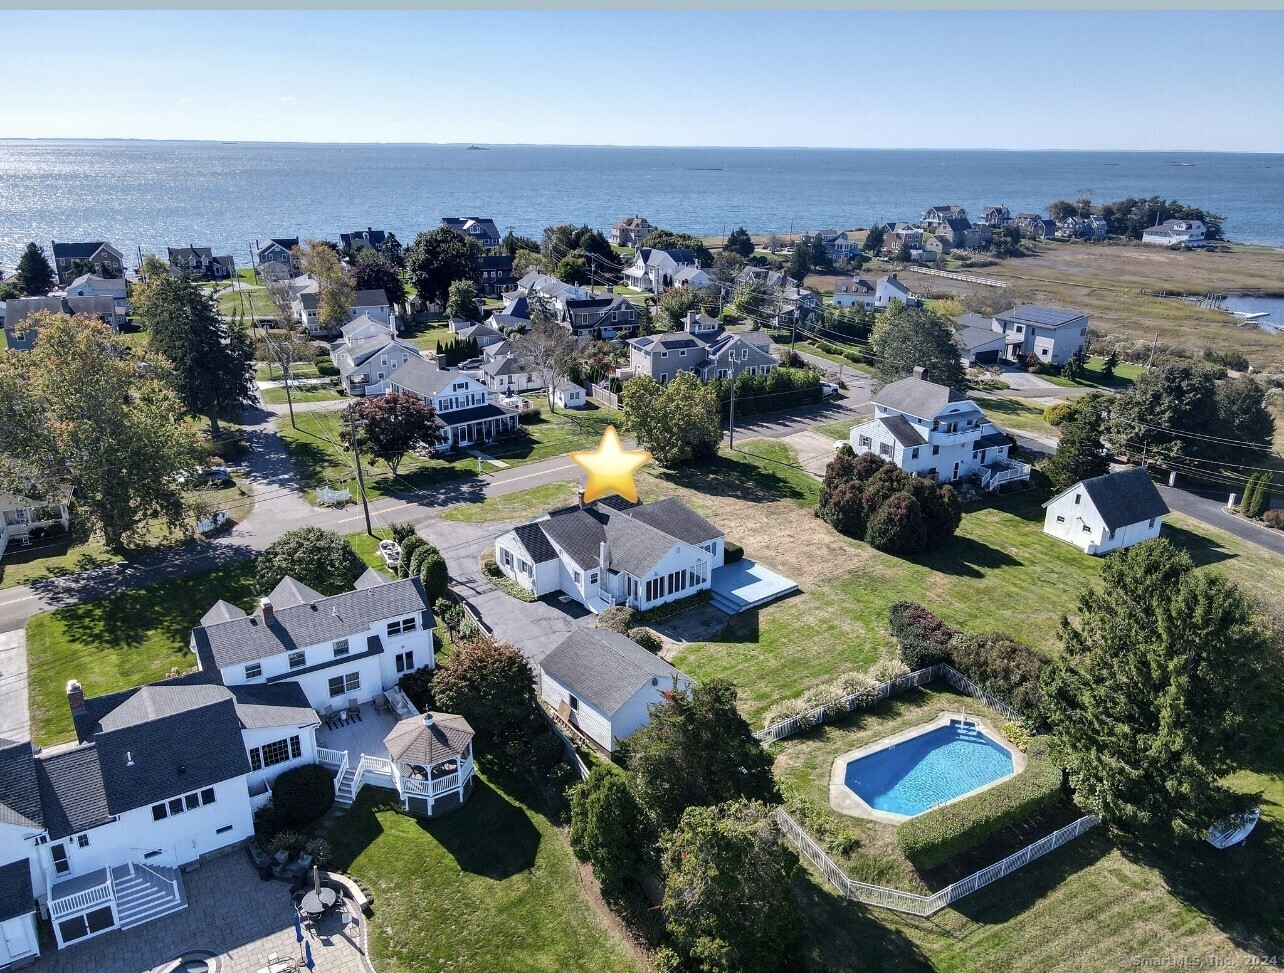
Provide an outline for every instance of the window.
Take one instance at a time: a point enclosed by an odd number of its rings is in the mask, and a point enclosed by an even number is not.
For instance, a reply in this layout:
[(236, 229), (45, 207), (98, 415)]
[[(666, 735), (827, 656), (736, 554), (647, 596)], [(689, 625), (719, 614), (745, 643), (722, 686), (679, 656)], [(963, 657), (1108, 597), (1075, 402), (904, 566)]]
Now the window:
[(934, 456), (939, 455), (940, 448), (939, 445), (933, 445), (932, 450), (932, 455)]
[(1082, 531), (1086, 533), (1090, 533), (1091, 529), (1089, 525), (1085, 523), (1082, 527)]
[[(153, 819), (158, 822), (169, 816), (177, 815), (204, 805), (215, 803), (215, 793), (213, 788), (207, 788), (200, 791), (195, 791), (152, 806)], [(253, 769), (261, 769), (258, 750), (250, 750), (251, 762)], [(299, 737), (292, 738), (296, 745)], [(287, 741), (281, 741), (281, 745), (286, 745)]]
[(879, 452), (881, 456), (892, 457), (894, 452), (892, 445), (884, 442), (879, 442)]
[(291, 669), (299, 668), (305, 665), (306, 661), (306, 654), (303, 650), (289, 653), (288, 658), (288, 667)]
[(88, 834), (81, 834), (76, 837), (77, 847), (82, 848), (88, 847), (90, 842)]
[[(213, 788), (207, 788), (200, 791), (201, 804), (211, 804), (215, 802), (215, 792)], [(292, 750), (298, 750), (297, 756), (301, 754), (301, 749), (299, 745), (299, 740), (297, 737), (292, 739)]]
[(912, 459), (919, 459), (919, 448), (915, 447), (912, 451), (911, 456)]
[(192, 810), (198, 808), (200, 805), (200, 798), (198, 793), (191, 793), (184, 796), (185, 810)]
[(233, 825), (226, 825), (216, 830), (216, 834), (223, 834), (229, 832), (233, 829)]
[(1081, 500), (1081, 496), (1077, 494), (1074, 497), (1074, 504), (1079, 505)]
[(590, 573), (589, 578), (589, 584), (593, 586), (598, 585), (598, 574), (596, 571)]
[(1156, 518), (1150, 518), (1148, 525), (1149, 528), (1153, 528), (1155, 524), (1156, 520)]
[(333, 677), (328, 680), (328, 691), (331, 698), (341, 697), (346, 693), (354, 692), (360, 688), (360, 673), (356, 671)]
[[(290, 738), (271, 742), (256, 748), (252, 748), (249, 752), (252, 770), (260, 770), (301, 756), (301, 743), (298, 735)], [(170, 801), (170, 807), (171, 813), (178, 813), (173, 810), (174, 801)]]
[(262, 667), (260, 663), (254, 663), (246, 665), (245, 669), (245, 679), (254, 679), (260, 677), (262, 674)]
[(578, 571), (573, 572), (573, 579), (574, 583), (578, 588), (582, 583), (582, 574)]
[(1109, 532), (1109, 539), (1114, 541), (1116, 534), (1116, 529), (1111, 529)]
[(389, 622), (387, 628), (388, 635), (392, 636), (412, 632), (416, 630), (417, 626), (417, 619), (412, 616), (398, 621)]
[(579, 701), (577, 697), (572, 694), (568, 694), (569, 708), (573, 711), (578, 711), (579, 707)]
[(668, 354), (667, 350), (662, 350), (661, 353), (660, 357), (663, 358), (667, 358)]
[(164, 853), (161, 849), (156, 849), (145, 852), (143, 857), (146, 861), (160, 856)]
[(1056, 522), (1059, 523), (1064, 523), (1065, 521), (1065, 517), (1060, 515), (1056, 517)]
[(413, 652), (410, 651), (397, 654), (395, 658), (396, 666), (396, 672), (400, 673), (413, 671), (414, 667)]
[(347, 638), (338, 640), (333, 643), (333, 655), (336, 658), (348, 655), (350, 650), (350, 644)]
[(69, 871), (70, 867), (66, 848), (64, 844), (61, 843), (51, 846), (51, 856), (56, 874), (64, 874)]

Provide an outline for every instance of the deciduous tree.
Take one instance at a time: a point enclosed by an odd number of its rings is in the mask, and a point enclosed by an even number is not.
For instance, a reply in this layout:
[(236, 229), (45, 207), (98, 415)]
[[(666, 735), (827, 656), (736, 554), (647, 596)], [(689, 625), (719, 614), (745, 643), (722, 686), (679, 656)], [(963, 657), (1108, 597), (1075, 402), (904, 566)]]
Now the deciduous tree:
[(450, 285), (457, 280), (472, 280), (476, 278), (483, 252), (479, 244), (444, 226), (425, 233), (420, 233), (405, 253), (406, 267), (417, 293), (426, 300), (437, 302), (444, 306), (448, 299)]
[(306, 526), (286, 532), (259, 555), (255, 563), (255, 584), (261, 594), (268, 595), (287, 575), (324, 595), (333, 595), (350, 589), (356, 580), (365, 570), (366, 566), (349, 541), (335, 532), (312, 526)]
[(1216, 572), (1195, 569), (1189, 554), (1158, 538), (1112, 554), (1104, 561), (1100, 584), (1080, 596), (1075, 623), (1062, 619), (1063, 654), (1043, 675), (1044, 707), (1080, 805), (1129, 826), (1167, 828), (1195, 836), (1226, 815), (1252, 807), (1258, 796), (1231, 791), (1223, 782), (1261, 725), (1256, 719), (1271, 696), (1262, 683), (1278, 662), (1277, 651), (1254, 628), (1250, 603), (1235, 585)]
[(209, 418), (211, 438), (220, 436), (220, 414), (254, 403), (254, 342), (245, 327), (229, 324), (221, 317), (210, 293), (188, 279), (154, 272), (146, 282), (135, 287), (132, 302), (134, 316), (147, 332), (151, 350), (161, 355), (172, 365), (175, 388), (188, 413)]
[(656, 324), (662, 323), (666, 330), (675, 331), (684, 330), (686, 323), (686, 316), (690, 311), (703, 309), (702, 295), (699, 290), (688, 287), (671, 287), (659, 297)]
[(690, 372), (679, 372), (673, 380), (663, 385), (646, 375), (634, 377), (624, 384), (622, 403), (625, 427), (660, 465), (672, 468), (715, 456), (721, 439), (721, 411), (716, 390)]
[(482, 313), (476, 302), (477, 294), (474, 282), (470, 279), (463, 279), (453, 282), (450, 286), (445, 311), (448, 318), (459, 318), (470, 321), (479, 322), (482, 318)]
[(801, 936), (802, 916), (790, 892), (793, 877), (800, 864), (797, 856), (784, 840), (767, 806), (759, 802), (738, 800), (711, 807), (689, 807), (677, 828), (666, 840), (664, 863), (665, 894), (662, 908), (674, 950), (685, 960), (689, 969), (703, 973), (774, 973), (789, 965)]
[(910, 376), (917, 365), (925, 368), (927, 380), (959, 390), (965, 387), (966, 376), (950, 323), (943, 317), (924, 307), (907, 307), (899, 302), (895, 302), (879, 317), (869, 340), (876, 358), (874, 368), (879, 379), (886, 383)]
[(441, 663), (433, 680), (434, 697), (442, 709), (463, 716), (480, 736), (493, 740), (523, 731), (536, 712), (536, 703), (531, 669), (522, 653), (509, 644), (482, 637), (457, 643), (449, 657)]
[(352, 431), (355, 422), (357, 442), (363, 457), (385, 461), (394, 477), (406, 453), (421, 445), (430, 448), (435, 444), (439, 425), (433, 405), (410, 393), (389, 392), (383, 395), (354, 401), (342, 411), (341, 441), (346, 448), (353, 448)]
[(336, 248), (330, 242), (321, 240), (308, 240), (302, 248), (297, 248), (302, 272), (314, 276), (318, 282), (318, 316), (320, 328), (328, 332), (336, 331), (346, 322), (355, 290), (352, 278), (344, 267)]
[(365, 248), (357, 256), (353, 272), (355, 290), (383, 290), (393, 307), (401, 306), (406, 300), (405, 286), (393, 261), (383, 252), (377, 251), (372, 248)]
[(581, 359), (581, 353), (578, 343), (568, 330), (553, 321), (545, 319), (536, 321), (532, 307), (532, 326), (526, 331), (514, 337), (512, 341), (515, 358), (536, 376), (541, 385), (545, 387), (550, 410), (556, 412), (554, 392), (558, 384), (570, 374)]
[(700, 238), (692, 235), (679, 233), (657, 228), (647, 235), (642, 245), (648, 248), (671, 250), (676, 249), (690, 249), (694, 258), (704, 267), (710, 266), (713, 261), (713, 256)]
[(100, 530), (109, 548), (119, 551), (152, 520), (176, 527), (188, 514), (176, 475), (195, 466), (197, 448), (194, 436), (177, 421), (186, 409), (166, 381), (169, 364), (158, 358), (148, 369), (121, 348), (113, 332), (94, 318), (38, 312), (27, 321), (40, 334), (30, 354), (0, 355), (0, 478), (6, 489), (53, 498), (64, 483), (74, 487), (78, 512), (91, 528)]

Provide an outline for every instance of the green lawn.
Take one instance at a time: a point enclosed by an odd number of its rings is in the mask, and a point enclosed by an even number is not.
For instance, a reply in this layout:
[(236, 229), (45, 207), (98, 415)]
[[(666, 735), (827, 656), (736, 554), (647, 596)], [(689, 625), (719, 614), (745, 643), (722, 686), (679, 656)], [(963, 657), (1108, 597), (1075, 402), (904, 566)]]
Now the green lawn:
[[(340, 425), (339, 410), (296, 414), (298, 428), (292, 427), (288, 417), (278, 418), (276, 425), (292, 461), (300, 483), (310, 491), (322, 485), (337, 490), (347, 486), (355, 499), (359, 496), (355, 467), (351, 452), (343, 449), (339, 435)], [(448, 459), (423, 459), (412, 454), (404, 458), (394, 479), (384, 464), (373, 465), (363, 456), (363, 469), (367, 495), (372, 498), (408, 493), (472, 475), (476, 468), (476, 460), (470, 456)]]
[(374, 892), (374, 917), (370, 924), (370, 957), (379, 973), (461, 973), (585, 971), (616, 973), (641, 970), (629, 947), (608, 931), (582, 890), (575, 862), (560, 832), (536, 807), (537, 799), (528, 785), (499, 770), (479, 772), (475, 790), (461, 810), (436, 820), (422, 820), (400, 812), (391, 793), (367, 787), (329, 832), (337, 867), (365, 883)]
[[(255, 377), (257, 381), (280, 381), (282, 377), (282, 369), (275, 363), (259, 362), (256, 367), (256, 373)], [(320, 377), (314, 362), (299, 362), (291, 364), (291, 375), (295, 379)]]
[(511, 466), (542, 460), (574, 451), (596, 448), (606, 427), (612, 425), (622, 429), (623, 421), (620, 412), (591, 403), (584, 409), (551, 411), (544, 395), (539, 394), (529, 397), (541, 406), (541, 414), (533, 419), (525, 414), (519, 419), (525, 435), (513, 439), (498, 441), (482, 449), (486, 454)]
[(477, 523), (529, 520), (552, 509), (563, 507), (575, 502), (578, 490), (574, 483), (555, 483), (536, 487), (501, 496), (489, 498), (477, 503), (460, 504), (447, 509), (442, 515), (442, 519), (458, 522)]
[(190, 631), (215, 602), (222, 598), (250, 611), (256, 603), (251, 561), (191, 575), (185, 578), (120, 593), (107, 598), (36, 615), (26, 624), (32, 740), (43, 746), (73, 738), (74, 733), (64, 689), (68, 679), (79, 679), (88, 696), (98, 696), (163, 678), (173, 669), (190, 670), (197, 662), (188, 649)]
[(1085, 375), (1080, 379), (1068, 379), (1059, 375), (1045, 374), (1039, 377), (1062, 387), (1091, 387), (1102, 386), (1112, 388), (1123, 388), (1129, 386), (1146, 371), (1145, 367), (1122, 362), (1118, 363), (1111, 378), (1106, 376), (1101, 371), (1104, 359), (1095, 357), (1090, 359), (1085, 367)]
[(1055, 435), (1056, 429), (1043, 420), (1043, 405), (1018, 398), (995, 397), (991, 398), (978, 399), (977, 403), (989, 419), (1005, 430), (1014, 430), (1044, 435)]
[(818, 502), (820, 482), (798, 466), (796, 454), (790, 447), (776, 440), (760, 438), (747, 440), (733, 449), (724, 447), (712, 469), (722, 476), (742, 477), (749, 483), (760, 488), (764, 483), (770, 484), (778, 495), (806, 509), (814, 509)]
[(840, 420), (819, 424), (811, 427), (811, 431), (835, 439), (848, 439), (851, 429), (856, 425), (868, 420), (870, 416), (861, 416), (856, 418)]
[(292, 400), (294, 404), (323, 401), (339, 401), (349, 398), (340, 392), (337, 384), (317, 385), (311, 385), (300, 388), (293, 388), (288, 399), (285, 388), (279, 387), (260, 389), (259, 394), (264, 404), (277, 405), (286, 405), (288, 401)]
[(435, 351), (439, 340), (444, 346), (454, 340), (454, 336), (445, 322), (440, 320), (425, 322), (403, 322), (403, 330), (399, 336), (420, 348), (429, 351)]
[(268, 318), (275, 319), (278, 313), (265, 288), (261, 286), (253, 286), (243, 290), (232, 290), (228, 285), (217, 285), (214, 289), (216, 302), (219, 310), (224, 316), (233, 317), (243, 314), (246, 320)]

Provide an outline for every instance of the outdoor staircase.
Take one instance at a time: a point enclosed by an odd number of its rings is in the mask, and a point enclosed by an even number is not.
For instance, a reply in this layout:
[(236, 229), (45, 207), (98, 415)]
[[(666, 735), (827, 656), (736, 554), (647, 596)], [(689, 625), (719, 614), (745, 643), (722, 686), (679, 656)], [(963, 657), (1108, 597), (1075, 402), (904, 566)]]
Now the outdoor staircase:
[(712, 591), (711, 604), (716, 608), (729, 615), (735, 615), (747, 607), (738, 599), (734, 599), (713, 589)]
[(358, 772), (356, 768), (348, 767), (340, 780), (335, 797), (335, 804), (344, 807), (348, 807), (352, 805), (355, 799), (357, 787), (356, 783)]
[(143, 866), (135, 864), (131, 873), (130, 865), (112, 867), (112, 884), (114, 889), (118, 928), (122, 930), (131, 928), (186, 908), (188, 903), (182, 880), (176, 869), (160, 866)]

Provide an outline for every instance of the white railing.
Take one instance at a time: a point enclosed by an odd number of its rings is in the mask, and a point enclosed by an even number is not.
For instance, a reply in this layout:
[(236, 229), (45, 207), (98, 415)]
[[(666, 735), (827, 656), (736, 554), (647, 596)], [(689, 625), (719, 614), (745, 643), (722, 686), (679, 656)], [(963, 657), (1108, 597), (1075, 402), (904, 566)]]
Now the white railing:
[(318, 761), (325, 766), (336, 767), (342, 765), (346, 765), (348, 756), (346, 751), (337, 750), (321, 747), (317, 747), (317, 753)]
[(167, 877), (152, 867), (144, 863), (131, 861), (131, 872), (134, 867), (145, 870), (150, 873), (163, 883), (169, 886), (175, 899), (179, 897), (178, 883), (177, 876), (172, 879)]
[(454, 773), (430, 780), (433, 795), (458, 788), (461, 780), (460, 773), (457, 771)]
[(955, 689), (983, 702), (1009, 720), (1021, 720), (1024, 716), (1008, 704), (982, 689), (947, 663), (939, 664), (898, 677), (878, 686), (873, 699), (862, 703), (861, 694), (848, 695), (839, 700), (834, 708), (841, 710), (836, 714), (829, 713), (830, 707), (822, 706), (775, 723), (755, 733), (755, 738), (765, 744), (777, 741), (858, 710), (866, 708), (909, 689), (918, 687), (939, 679), (945, 679)]
[(400, 775), (399, 782), (399, 787), (402, 794), (411, 794), (428, 797), (432, 796), (433, 790), (430, 786), (428, 781), (417, 778), (408, 777), (404, 775)]
[(980, 284), (986, 286), (1001, 288), (1007, 288), (1010, 284), (996, 278), (979, 276), (939, 270), (915, 265), (911, 265), (906, 268), (917, 273)]
[(848, 899), (854, 899), (866, 904), (925, 917), (929, 916), (1075, 839), (1101, 823), (1097, 815), (1087, 815), (1031, 844), (1000, 861), (930, 895), (926, 895), (855, 881), (848, 876), (783, 808), (776, 808), (775, 819), (785, 837)]
[(333, 490), (328, 488), (320, 487), (316, 491), (318, 504), (327, 506), (334, 505), (342, 505), (350, 502), (352, 498), (350, 490), (346, 487), (341, 490)]
[(92, 907), (104, 903), (114, 901), (114, 892), (109, 869), (106, 880), (99, 885), (56, 899), (51, 896), (49, 902), (50, 914), (56, 919), (83, 912)]
[(1016, 460), (1005, 459), (993, 462), (984, 468), (981, 479), (982, 487), (988, 490), (992, 490), (1004, 483), (1028, 479), (1032, 469), (1030, 465)]
[(363, 754), (358, 764), (357, 773), (358, 780), (367, 773), (382, 775), (390, 777), (394, 775), (394, 766), (391, 760), (368, 756)]

